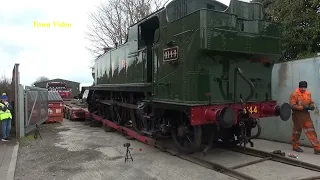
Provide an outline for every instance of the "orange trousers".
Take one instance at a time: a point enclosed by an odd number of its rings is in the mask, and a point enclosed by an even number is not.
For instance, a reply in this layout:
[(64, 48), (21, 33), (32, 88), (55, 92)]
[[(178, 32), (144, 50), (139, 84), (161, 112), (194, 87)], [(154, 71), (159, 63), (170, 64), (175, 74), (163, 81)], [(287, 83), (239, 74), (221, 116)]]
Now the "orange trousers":
[(300, 142), (299, 141), (302, 130), (303, 129), (307, 137), (315, 150), (320, 150), (320, 146), (314, 126), (309, 113), (308, 114), (304, 113), (294, 114), (292, 116), (293, 124), (294, 122), (292, 137), (292, 147), (294, 148), (298, 148), (300, 144)]

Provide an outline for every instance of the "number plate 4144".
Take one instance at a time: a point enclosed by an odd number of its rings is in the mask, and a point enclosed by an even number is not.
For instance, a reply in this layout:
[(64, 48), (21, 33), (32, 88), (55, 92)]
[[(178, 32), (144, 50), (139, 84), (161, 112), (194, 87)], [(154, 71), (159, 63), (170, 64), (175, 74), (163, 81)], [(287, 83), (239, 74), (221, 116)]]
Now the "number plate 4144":
[(258, 113), (258, 109), (257, 106), (250, 106), (248, 107), (247, 107), (243, 109), (244, 113), (248, 113), (246, 112), (248, 111), (252, 114)]

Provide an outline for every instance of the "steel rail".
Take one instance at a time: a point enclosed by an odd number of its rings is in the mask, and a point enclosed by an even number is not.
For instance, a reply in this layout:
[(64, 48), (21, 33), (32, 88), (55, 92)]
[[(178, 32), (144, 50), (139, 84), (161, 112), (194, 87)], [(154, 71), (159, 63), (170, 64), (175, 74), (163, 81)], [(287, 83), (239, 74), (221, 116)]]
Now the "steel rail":
[(178, 154), (177, 156), (180, 158), (188, 161), (213, 170), (231, 177), (241, 180), (258, 180), (258, 179), (240, 172), (228, 167), (224, 166), (223, 165), (208, 161), (198, 158), (188, 155), (183, 155)]
[(259, 150), (251, 148), (246, 148), (245, 150), (238, 146), (239, 147), (233, 147), (227, 150), (230, 150), (244, 154), (261, 158), (270, 158), (267, 160), (278, 162), (285, 164), (302, 168), (318, 172), (320, 172), (320, 166), (305, 162), (300, 161), (290, 158), (282, 156), (264, 151)]
[[(262, 158), (262, 159), (257, 160), (231, 167), (227, 167), (219, 164), (196, 157), (192, 155), (181, 154), (177, 151), (171, 148), (165, 146), (161, 141), (157, 141), (137, 134), (136, 132), (132, 131), (127, 128), (118, 126), (112, 122), (104, 119), (99, 116), (92, 114), (93, 118), (98, 121), (100, 121), (115, 129), (119, 131), (124, 131), (123, 133), (135, 138), (140, 141), (149, 145), (157, 148), (165, 152), (191, 162), (215, 171), (237, 179), (242, 180), (258, 180), (258, 179), (235, 170), (243, 167), (262, 162), (269, 160), (278, 162), (307, 169), (314, 171), (320, 172), (320, 166), (315, 165), (308, 163), (299, 161), (271, 153), (259, 150), (248, 148), (244, 149), (238, 146), (232, 146), (223, 149), (234, 151), (251, 156)], [(311, 177), (302, 179), (300, 180), (307, 180), (320, 179), (320, 177)]]
[(163, 146), (159, 144), (156, 144), (155, 147), (171, 155), (178, 157), (182, 159), (193, 163), (201, 166), (215, 171), (236, 179), (241, 180), (260, 180), (258, 179), (240, 172), (232, 168), (224, 166), (220, 164), (205, 160), (198, 158), (192, 155), (185, 154), (181, 154), (177, 151)]
[(320, 176), (313, 176), (315, 177), (302, 178), (297, 180), (320, 180)]
[[(320, 166), (285, 157), (275, 154), (263, 151), (250, 148), (246, 148), (245, 150), (238, 146), (236, 147), (226, 148), (229, 150), (244, 154), (255, 157), (262, 158), (257, 160), (230, 167), (195, 157), (194, 155), (181, 154), (177, 151), (157, 144), (155, 147), (163, 151), (172, 155), (201, 166), (215, 171), (237, 179), (242, 180), (258, 180), (257, 178), (247, 175), (236, 170), (237, 169), (241, 168), (266, 161), (272, 161), (281, 163), (298, 167), (318, 172), (320, 172)], [(298, 180), (320, 180), (320, 176), (314, 176), (316, 177), (303, 178)]]

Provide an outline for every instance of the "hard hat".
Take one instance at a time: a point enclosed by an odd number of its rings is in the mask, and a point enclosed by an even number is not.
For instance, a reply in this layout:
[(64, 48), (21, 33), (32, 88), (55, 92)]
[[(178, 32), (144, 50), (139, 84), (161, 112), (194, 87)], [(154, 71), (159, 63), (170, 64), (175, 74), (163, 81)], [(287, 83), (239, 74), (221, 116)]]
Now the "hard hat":
[(8, 98), (6, 94), (7, 93), (2, 93), (2, 95), (0, 99), (3, 100), (8, 100)]

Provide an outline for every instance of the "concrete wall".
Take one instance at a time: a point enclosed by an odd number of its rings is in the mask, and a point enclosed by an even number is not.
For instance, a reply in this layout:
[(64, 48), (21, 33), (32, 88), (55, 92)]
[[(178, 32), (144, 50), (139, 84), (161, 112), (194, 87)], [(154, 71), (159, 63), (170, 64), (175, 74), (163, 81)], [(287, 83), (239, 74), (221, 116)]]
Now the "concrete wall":
[[(272, 98), (278, 101), (278, 104), (281, 104), (285, 102), (289, 102), (290, 95), (298, 86), (299, 81), (304, 80), (308, 82), (308, 90), (312, 93), (312, 97), (316, 105), (316, 109), (310, 113), (316, 130), (319, 138), (320, 132), (320, 113), (319, 115), (320, 101), (320, 57), (312, 58), (289, 62), (277, 64), (274, 66), (272, 74)], [(285, 122), (278, 118), (265, 118), (260, 120), (263, 129), (260, 138), (277, 141), (291, 143), (291, 138), (293, 123), (291, 118)], [(309, 146), (311, 145), (309, 141), (303, 132), (300, 141), (301, 139), (301, 144)]]

